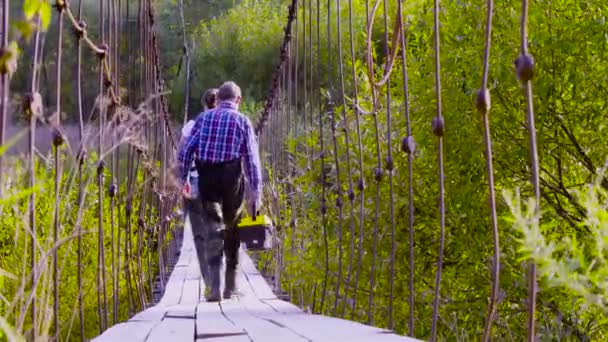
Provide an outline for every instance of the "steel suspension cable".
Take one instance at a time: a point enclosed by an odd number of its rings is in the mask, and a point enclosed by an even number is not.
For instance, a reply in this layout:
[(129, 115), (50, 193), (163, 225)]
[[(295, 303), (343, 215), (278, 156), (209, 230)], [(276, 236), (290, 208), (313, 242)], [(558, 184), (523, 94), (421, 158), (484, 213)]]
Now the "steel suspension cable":
[[(36, 30), (34, 41), (34, 53), (32, 66), (32, 70), (30, 94), (25, 97), (25, 111), (29, 121), (28, 148), (28, 188), (33, 189), (36, 185), (35, 162), (35, 148), (36, 126), (38, 118), (42, 117), (42, 99), (38, 91), (38, 80), (43, 50), (40, 47), (40, 31)], [(34, 190), (29, 194), (28, 216), (30, 235), (30, 261), (31, 283), (31, 292), (29, 300), (31, 300), (30, 311), (30, 317), (32, 325), (32, 340), (36, 340), (38, 335), (37, 304), (36, 285), (38, 282), (38, 276), (36, 252), (37, 231), (36, 226), (36, 196)], [(41, 21), (40, 15), (37, 15), (37, 24), (40, 25)], [(5, 11), (3, 15), (8, 15), (8, 11)], [(7, 6), (8, 0), (5, 4)]]
[[(327, 112), (330, 118), (330, 125), (333, 147), (336, 176), (336, 200), (335, 204), (338, 215), (337, 233), (338, 235), (338, 269), (336, 282), (334, 291), (335, 293), (335, 299), (332, 311), (335, 316), (338, 305), (338, 301), (340, 296), (340, 287), (342, 280), (342, 267), (343, 249), (342, 245), (343, 207), (341, 175), (339, 160), (338, 147), (336, 133), (335, 104), (333, 98), (333, 89), (332, 74), (333, 70), (331, 66), (332, 61), (331, 56), (331, 41), (332, 37), (331, 32), (331, 16), (332, 0), (328, 0), (327, 5), (327, 23), (328, 57), (327, 73), (328, 77), (328, 90), (329, 96)], [(338, 20), (337, 24), (338, 28), (340, 24)]]
[(353, 287), (354, 294), (351, 306), (351, 321), (355, 318), (356, 307), (361, 266), (363, 255), (363, 246), (365, 205), (365, 178), (363, 162), (363, 152), (361, 131), (360, 124), (360, 115), (358, 103), (357, 75), (356, 74), (354, 41), (353, 20), (353, 7), (352, 0), (349, 0), (349, 26), (350, 48), (351, 64), (353, 95), (353, 110), (356, 120), (357, 141), (358, 149), (358, 155), (359, 177), (357, 188), (359, 192), (359, 223), (358, 246), (358, 250), (356, 266), (355, 279)]
[[(74, 34), (76, 39), (77, 49), (77, 69), (76, 82), (78, 103), (79, 127), (79, 148), (77, 156), (78, 170), (78, 203), (83, 203), (83, 167), (85, 155), (84, 132), (83, 106), (82, 91), (82, 32), (74, 28)], [(83, 235), (82, 225), (78, 225), (77, 250), (77, 268), (78, 296), (79, 325), (80, 331), (80, 337), (81, 341), (85, 341), (84, 324), (83, 290), (82, 267), (82, 233)], [(78, 20), (79, 26), (83, 27), (82, 16), (82, 0), (79, 0), (78, 7)]]
[[(539, 208), (540, 204), (539, 167), (533, 100), (532, 82), (531, 81), (534, 75), (534, 60), (528, 51), (527, 23), (528, 17), (528, 0), (522, 0), (522, 8), (520, 24), (520, 54), (515, 61), (516, 73), (518, 79), (523, 86), (526, 99), (527, 125), (529, 136), (531, 176), (531, 183), (533, 187), (535, 198), (535, 215), (536, 225), (540, 220), (540, 212)], [(529, 270), (528, 278), (529, 283), (528, 310), (528, 331), (527, 340), (530, 342), (535, 340), (535, 322), (536, 300), (536, 265), (531, 259), (528, 264)]]
[(415, 336), (414, 323), (415, 319), (414, 302), (415, 295), (414, 280), (414, 269), (415, 265), (414, 258), (414, 225), (413, 184), (413, 161), (416, 147), (414, 137), (412, 136), (411, 127), (409, 95), (409, 80), (407, 66), (406, 49), (405, 32), (403, 25), (402, 0), (398, 0), (398, 19), (402, 34), (400, 38), (402, 66), (403, 90), (404, 95), (406, 127), (407, 135), (402, 141), (401, 146), (402, 150), (407, 153), (408, 161), (408, 205), (409, 255), (409, 294), (408, 298), (409, 308), (408, 328), (410, 336)]
[[(390, 77), (388, 77), (386, 83), (387, 142), (387, 156), (385, 162), (385, 169), (387, 170), (389, 181), (390, 207), (391, 237), (390, 267), (389, 284), (388, 324), (389, 329), (394, 329), (393, 314), (394, 287), (395, 273), (396, 243), (394, 198), (393, 181), (393, 172), (394, 164), (392, 154), (392, 138), (391, 115), (391, 88)], [(388, 33), (388, 14), (387, 1), (384, 0), (384, 20), (385, 42), (384, 40), (386, 59), (391, 58), (391, 64), (395, 57), (395, 53), (389, 58)], [(393, 50), (395, 51), (399, 48), (398, 37), (393, 36)], [(400, 36), (401, 27), (397, 19), (394, 35)], [(400, 18), (400, 11), (396, 16)], [(387, 59), (387, 65), (390, 63)]]
[(434, 0), (434, 41), (435, 47), (434, 51), (435, 69), (436, 106), (437, 112), (435, 117), (432, 121), (432, 125), (433, 133), (438, 137), (438, 157), (439, 179), (439, 199), (440, 221), (440, 237), (436, 277), (435, 282), (435, 290), (433, 306), (433, 311), (431, 331), (431, 341), (434, 342), (436, 339), (440, 289), (443, 261), (445, 234), (445, 208), (444, 199), (445, 195), (444, 190), (443, 148), (444, 120), (442, 114), (440, 64), (440, 50), (439, 27), (439, 11), (440, 9), (439, 0)]
[(500, 258), (499, 235), (497, 219), (493, 169), (492, 156), (492, 144), (490, 132), (489, 116), (490, 104), (490, 93), (487, 86), (488, 82), (489, 62), (491, 38), (493, 7), (493, 0), (487, 0), (487, 6), (486, 29), (482, 79), (480, 88), (477, 93), (476, 102), (476, 106), (482, 117), (484, 128), (484, 139), (486, 166), (488, 179), (489, 202), (492, 227), (494, 251), (492, 267), (492, 285), (490, 301), (483, 334), (483, 341), (486, 342), (490, 340), (491, 331), (499, 287), (500, 263)]
[[(58, 14), (58, 32), (56, 62), (56, 108), (53, 138), (54, 160), (54, 193), (55, 197), (53, 220), (53, 244), (57, 246), (60, 221), (59, 213), (60, 214), (59, 208), (60, 204), (59, 197), (59, 191), (61, 179), (60, 170), (60, 154), (59, 149), (63, 142), (63, 138), (60, 131), (61, 121), (61, 80), (63, 28), (64, 3), (59, 0), (55, 3)], [(54, 339), (58, 341), (59, 335), (59, 297), (58, 278), (59, 274), (58, 265), (58, 248), (53, 248), (52, 260), (53, 265), (53, 317)]]
[[(343, 64), (342, 44), (341, 25), (341, 5), (340, 0), (336, 0), (337, 43), (338, 59), (338, 67), (340, 82), (340, 88), (342, 103), (342, 131), (345, 141), (345, 151), (348, 186), (347, 196), (349, 201), (349, 208), (350, 212), (349, 217), (350, 236), (349, 251), (349, 260), (347, 268), (347, 274), (344, 286), (344, 299), (348, 301), (349, 290), (353, 269), (355, 234), (355, 214), (354, 212), (355, 206), (354, 202), (355, 198), (353, 180), (351, 172), (350, 149), (346, 100)], [(345, 313), (346, 305), (343, 305), (340, 314), (343, 317)]]
[[(323, 283), (322, 287), (320, 303), (320, 313), (324, 312), (329, 272), (329, 249), (327, 225), (326, 187), (325, 158), (324, 136), (322, 108), (322, 102), (320, 99), (320, 92), (319, 90), (318, 113), (319, 134), (320, 152), (320, 172), (322, 187), (321, 202), (320, 206), (321, 216), (321, 222), (324, 244), (324, 255), (325, 259)], [(316, 11), (317, 55), (321, 57), (320, 15), (320, 0), (317, 0), (316, 5), (317, 13)], [(319, 62), (316, 70), (319, 81), (319, 89), (320, 87), (321, 63)]]
[[(10, 83), (8, 70), (4, 70), (0, 75), (1, 98), (0, 99), (0, 146), (4, 146), (5, 138), (5, 129), (8, 112), (8, 101)], [(4, 0), (2, 6), (2, 46), (3, 50), (8, 49), (9, 21), (9, 0)], [(4, 191), (3, 162), (3, 155), (0, 155), (0, 198)]]
[[(371, 113), (374, 121), (376, 149), (376, 167), (374, 171), (374, 177), (376, 185), (375, 207), (374, 220), (374, 227), (372, 239), (372, 258), (370, 276), (370, 290), (368, 298), (367, 317), (367, 323), (371, 325), (373, 322), (373, 312), (376, 264), (379, 222), (381, 191), (381, 183), (383, 176), (383, 171), (382, 167), (378, 117), (377, 110), (377, 89), (373, 83), (371, 88), (373, 108)], [(367, 39), (371, 40), (371, 32), (369, 29), (371, 26), (372, 19), (369, 12), (369, 0), (366, 0), (366, 24), (368, 28)], [(371, 80), (374, 77), (373, 68), (371, 64), (371, 58), (368, 58), (368, 67)], [(367, 54), (371, 54), (370, 50)]]

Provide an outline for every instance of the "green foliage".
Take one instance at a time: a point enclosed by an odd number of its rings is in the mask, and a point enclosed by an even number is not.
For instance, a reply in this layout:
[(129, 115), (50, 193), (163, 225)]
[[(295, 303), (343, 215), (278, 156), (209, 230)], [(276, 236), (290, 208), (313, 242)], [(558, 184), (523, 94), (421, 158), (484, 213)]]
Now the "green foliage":
[[(505, 199), (510, 208), (514, 223), (514, 227), (522, 236), (518, 241), (520, 245), (519, 250), (523, 258), (534, 260), (538, 267), (537, 273), (543, 278), (542, 287), (567, 289), (572, 295), (581, 299), (575, 304), (586, 310), (598, 310), (608, 313), (608, 294), (606, 283), (608, 276), (608, 263), (606, 257), (608, 250), (608, 220), (607, 193), (600, 183), (605, 179), (602, 171), (593, 183), (587, 187), (577, 196), (586, 210), (586, 215), (579, 228), (588, 232), (581, 240), (569, 236), (557, 238), (550, 233), (561, 222), (553, 221), (541, 224), (540, 216), (534, 212), (534, 199), (529, 199), (523, 209), (518, 191), (514, 196), (510, 193), (505, 193)], [(597, 324), (604, 325), (608, 323), (605, 319)]]
[[(334, 16), (331, 44), (327, 41), (326, 5), (321, 5), (320, 41), (316, 35), (316, 6), (313, 10), (313, 92), (309, 81), (307, 99), (299, 89), (297, 110), (289, 106), (285, 93), (273, 115), (279, 119), (262, 141), (269, 144), (287, 137), (277, 130), (288, 115), (295, 116), (298, 127), (291, 126), (288, 165), (269, 146), (267, 163), (275, 176), (265, 193), (270, 211), (282, 229), (279, 235), (284, 246), (282, 287), (299, 304), (332, 315), (340, 247), (343, 251), (341, 292), (338, 299), (338, 314), (345, 305), (346, 318), (350, 318), (350, 306), (356, 298), (354, 319), (367, 322), (368, 292), (374, 290), (373, 323), (383, 327), (388, 325), (390, 237), (390, 190), (386, 173), (380, 184), (379, 206), (376, 210), (374, 168), (384, 168), (390, 138), (395, 168), (393, 172), (397, 254), (394, 303), (395, 330), (405, 333), (409, 317), (408, 288), (409, 263), (408, 188), (407, 155), (400, 150), (401, 139), (407, 136), (401, 60), (397, 60), (390, 77), (390, 104), (386, 102), (387, 87), (379, 89), (378, 128), (372, 115), (361, 115), (362, 169), (358, 164), (358, 140), (352, 103), (355, 81), (358, 89), (358, 104), (368, 111), (372, 101), (365, 57), (365, 2), (353, 0), (355, 60), (350, 59), (347, 6), (343, 1), (341, 21), (345, 94), (340, 90)], [(605, 112), (606, 64), (600, 61), (608, 50), (605, 35), (607, 3), (591, 0), (587, 1), (543, 1), (530, 5), (529, 42), (537, 66), (533, 85), (540, 165), (542, 224), (540, 231), (528, 233), (535, 239), (550, 233), (551, 241), (569, 241), (575, 246), (587, 245), (591, 224), (587, 220), (589, 209), (596, 207), (577, 194), (596, 174), (608, 150), (601, 140), (605, 133)], [(442, 2), (440, 20), (442, 101), (447, 133), (443, 137), (446, 207), (446, 233), (438, 328), (438, 340), (475, 340), (482, 334), (490, 294), (493, 246), (488, 200), (482, 123), (472, 101), (481, 81), (486, 8), (479, 2)], [(407, 19), (407, 53), (411, 123), (416, 146), (413, 170), (415, 335), (419, 338), (429, 338), (439, 233), (437, 139), (429, 128), (436, 109), (432, 1), (409, 2), (404, 15)], [(523, 197), (530, 197), (529, 150), (525, 116), (525, 101), (513, 69), (513, 61), (519, 52), (520, 1), (495, 3), (489, 78), (492, 106), (490, 113), (496, 192), (520, 186)], [(498, 306), (491, 336), (518, 341), (526, 337), (527, 267), (517, 241), (519, 233), (509, 227), (509, 205), (498, 200), (501, 261)], [(563, 286), (540, 291), (537, 306), (537, 335), (540, 340), (605, 340), (607, 322), (576, 291)], [(569, 256), (577, 261), (561, 271), (576, 269), (573, 275), (590, 295), (596, 296), (606, 276), (588, 252)], [(363, 246), (358, 295), (352, 296), (352, 274), (350, 294), (344, 298), (351, 239), (355, 239), (354, 266), (359, 248), (359, 205), (363, 205)], [(376, 80), (384, 70), (384, 31), (381, 5), (371, 36)], [(328, 297), (320, 308), (320, 295), (325, 271), (323, 225), (328, 230), (329, 268)], [(336, 132), (337, 149), (334, 153), (326, 104), (328, 94), (332, 95), (340, 129)], [(375, 288), (369, 289), (375, 213), (379, 213)], [(321, 217), (322, 171), (326, 177), (327, 222)], [(352, 206), (346, 197), (349, 174), (353, 180), (355, 196)], [(300, 36), (298, 70), (305, 70), (303, 44)], [(366, 181), (363, 203), (356, 188), (359, 178)], [(342, 221), (335, 201), (338, 187), (342, 194)], [(325, 170), (321, 170), (320, 138), (324, 139)], [(386, 134), (389, 109), (392, 121), (392, 134)], [(318, 116), (323, 113), (324, 132), (321, 137)], [(337, 184), (336, 152), (342, 184)], [(389, 30), (395, 17), (389, 9)], [(608, 182), (599, 182), (601, 189), (608, 189)], [(341, 247), (338, 238), (340, 229), (343, 236)], [(355, 79), (349, 74), (354, 65)], [(298, 88), (303, 89), (301, 73)]]
[[(62, 177), (60, 188), (65, 190), (60, 194), (59, 210), (61, 217), (60, 243), (58, 252), (60, 296), (60, 334), (65, 340), (77, 339), (79, 335), (78, 321), (77, 244), (78, 235), (82, 240), (83, 307), (84, 305), (86, 334), (89, 339), (98, 334), (97, 305), (98, 220), (99, 208), (96, 168), (96, 161), (84, 165), (83, 172), (83, 187), (79, 187), (76, 169), (66, 159), (68, 168)], [(29, 305), (24, 301), (31, 292), (29, 263), (30, 233), (28, 214), (28, 197), (32, 189), (14, 187), (19, 183), (26, 182), (26, 170), (19, 160), (11, 159), (9, 166), (11, 172), (4, 182), (10, 185), (4, 192), (2, 207), (3, 220), (0, 224), (0, 249), (2, 253), (0, 260), (0, 299), (0, 315), (17, 328), (17, 333), (23, 334), (31, 328), (28, 314), (23, 324), (18, 324), (20, 315), (28, 310)], [(54, 177), (53, 163), (42, 160), (36, 166), (36, 187), (33, 192), (36, 199), (36, 241), (39, 252), (37, 258), (39, 283), (36, 291), (38, 303), (39, 336), (48, 335), (52, 316), (47, 312), (52, 312), (52, 276), (51, 251), (53, 247)], [(112, 218), (112, 204), (103, 188), (103, 219), (106, 281), (109, 306), (108, 315), (110, 322), (113, 314), (112, 301), (112, 263), (120, 247), (120, 259), (116, 259), (123, 269), (126, 262), (130, 262), (132, 274), (150, 275), (156, 273), (155, 269), (148, 269), (148, 263), (137, 263), (132, 254), (127, 260), (124, 255), (125, 241), (128, 237), (131, 246), (138, 246), (140, 231), (133, 225), (129, 236), (125, 236), (123, 211), (116, 207)], [(118, 319), (123, 320), (128, 318), (127, 283), (125, 272), (120, 271), (117, 276), (120, 283)], [(140, 260), (156, 260), (156, 248), (146, 244), (141, 251)], [(146, 283), (138, 284), (137, 276), (132, 276), (132, 287), (150, 293)], [(157, 215), (152, 210), (146, 220), (149, 225), (154, 226)], [(119, 189), (119, 197), (124, 199), (127, 193), (126, 184)], [(133, 200), (133, 207), (138, 208), (141, 200), (137, 195)], [(141, 183), (144, 172), (140, 169), (138, 177)], [(119, 230), (121, 235), (121, 246), (117, 245)], [(84, 197), (79, 203), (80, 188)], [(97, 156), (93, 153), (90, 160), (95, 161)], [(156, 243), (155, 237), (149, 242)]]

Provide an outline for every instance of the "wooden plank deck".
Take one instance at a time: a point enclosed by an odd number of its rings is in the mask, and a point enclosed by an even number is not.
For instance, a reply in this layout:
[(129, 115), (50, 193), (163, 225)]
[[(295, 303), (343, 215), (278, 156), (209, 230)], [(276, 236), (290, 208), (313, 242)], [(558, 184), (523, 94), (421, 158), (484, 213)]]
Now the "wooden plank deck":
[(397, 335), (390, 331), (340, 319), (306, 313), (295, 305), (278, 299), (245, 251), (240, 251), (240, 265), (237, 274), (237, 296), (219, 303), (206, 303), (203, 298), (204, 284), (201, 278), (191, 227), (187, 220), (185, 227), (180, 256), (166, 285), (166, 290), (158, 304), (133, 316), (130, 320), (113, 326), (91, 341), (102, 342), (109, 341), (150, 342), (163, 341), (176, 342), (187, 341), (210, 342), (271, 341), (365, 341), (420, 341), (415, 339)]

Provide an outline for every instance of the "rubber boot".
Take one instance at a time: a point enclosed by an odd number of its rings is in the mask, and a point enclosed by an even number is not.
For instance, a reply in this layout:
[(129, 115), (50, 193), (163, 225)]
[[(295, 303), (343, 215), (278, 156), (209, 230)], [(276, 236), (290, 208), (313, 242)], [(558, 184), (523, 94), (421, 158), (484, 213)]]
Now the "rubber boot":
[(235, 287), (235, 269), (227, 267), (225, 275), (225, 287), (223, 295), (224, 299), (230, 299), (234, 291)]
[(211, 285), (210, 293), (206, 293), (206, 298), (207, 302), (217, 302), (221, 300), (220, 293), (220, 264), (215, 266), (209, 266), (209, 281)]

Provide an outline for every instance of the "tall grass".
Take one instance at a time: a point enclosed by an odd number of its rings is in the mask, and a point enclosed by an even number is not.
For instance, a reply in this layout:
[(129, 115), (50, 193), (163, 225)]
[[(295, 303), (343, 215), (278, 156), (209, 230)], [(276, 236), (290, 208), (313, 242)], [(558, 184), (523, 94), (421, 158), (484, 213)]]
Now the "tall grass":
[[(82, 300), (85, 338), (91, 338), (99, 333), (98, 297), (98, 215), (99, 206), (97, 181), (99, 160), (105, 160), (102, 212), (104, 237), (105, 263), (100, 267), (105, 273), (108, 308), (105, 313), (110, 326), (114, 321), (114, 302), (118, 300), (116, 316), (118, 321), (124, 320), (147, 305), (151, 300), (151, 285), (157, 270), (159, 207), (153, 192), (160, 165), (153, 159), (154, 149), (147, 149), (154, 140), (148, 140), (146, 130), (154, 116), (144, 103), (134, 110), (124, 107), (117, 107), (103, 130), (88, 128), (83, 137), (82, 144), (87, 151), (97, 151), (100, 131), (103, 135), (101, 154), (89, 152), (83, 162), (80, 177), (77, 156), (80, 146), (62, 145), (60, 155), (61, 188), (59, 204), (60, 222), (58, 243), (53, 242), (54, 184), (54, 162), (52, 154), (37, 154), (35, 165), (36, 184), (33, 189), (26, 187), (28, 176), (27, 158), (23, 155), (6, 156), (7, 161), (3, 175), (4, 197), (0, 199), (0, 324), (0, 339), (49, 341), (55, 334), (53, 326), (53, 282), (52, 253), (57, 249), (59, 270), (59, 334), (61, 341), (80, 340), (78, 269), (78, 240), (81, 244)], [(35, 222), (35, 238), (36, 262), (33, 271), (30, 266), (32, 228), (29, 224), (29, 196), (33, 191), (36, 199)], [(113, 183), (117, 186), (117, 202), (113, 210), (108, 190)], [(33, 330), (30, 310), (36, 300), (36, 336), (32, 335)], [(129, 201), (132, 209), (130, 229), (127, 229), (125, 205)], [(98, 99), (100, 107), (107, 105), (107, 99)], [(112, 296), (115, 286), (119, 290), (116, 297)], [(127, 278), (127, 266), (130, 271), (130, 282)], [(8, 146), (4, 146), (0, 153), (5, 153)], [(32, 270), (36, 275), (32, 285)], [(170, 192), (174, 183), (168, 182)], [(61, 127), (51, 127), (60, 131)]]

